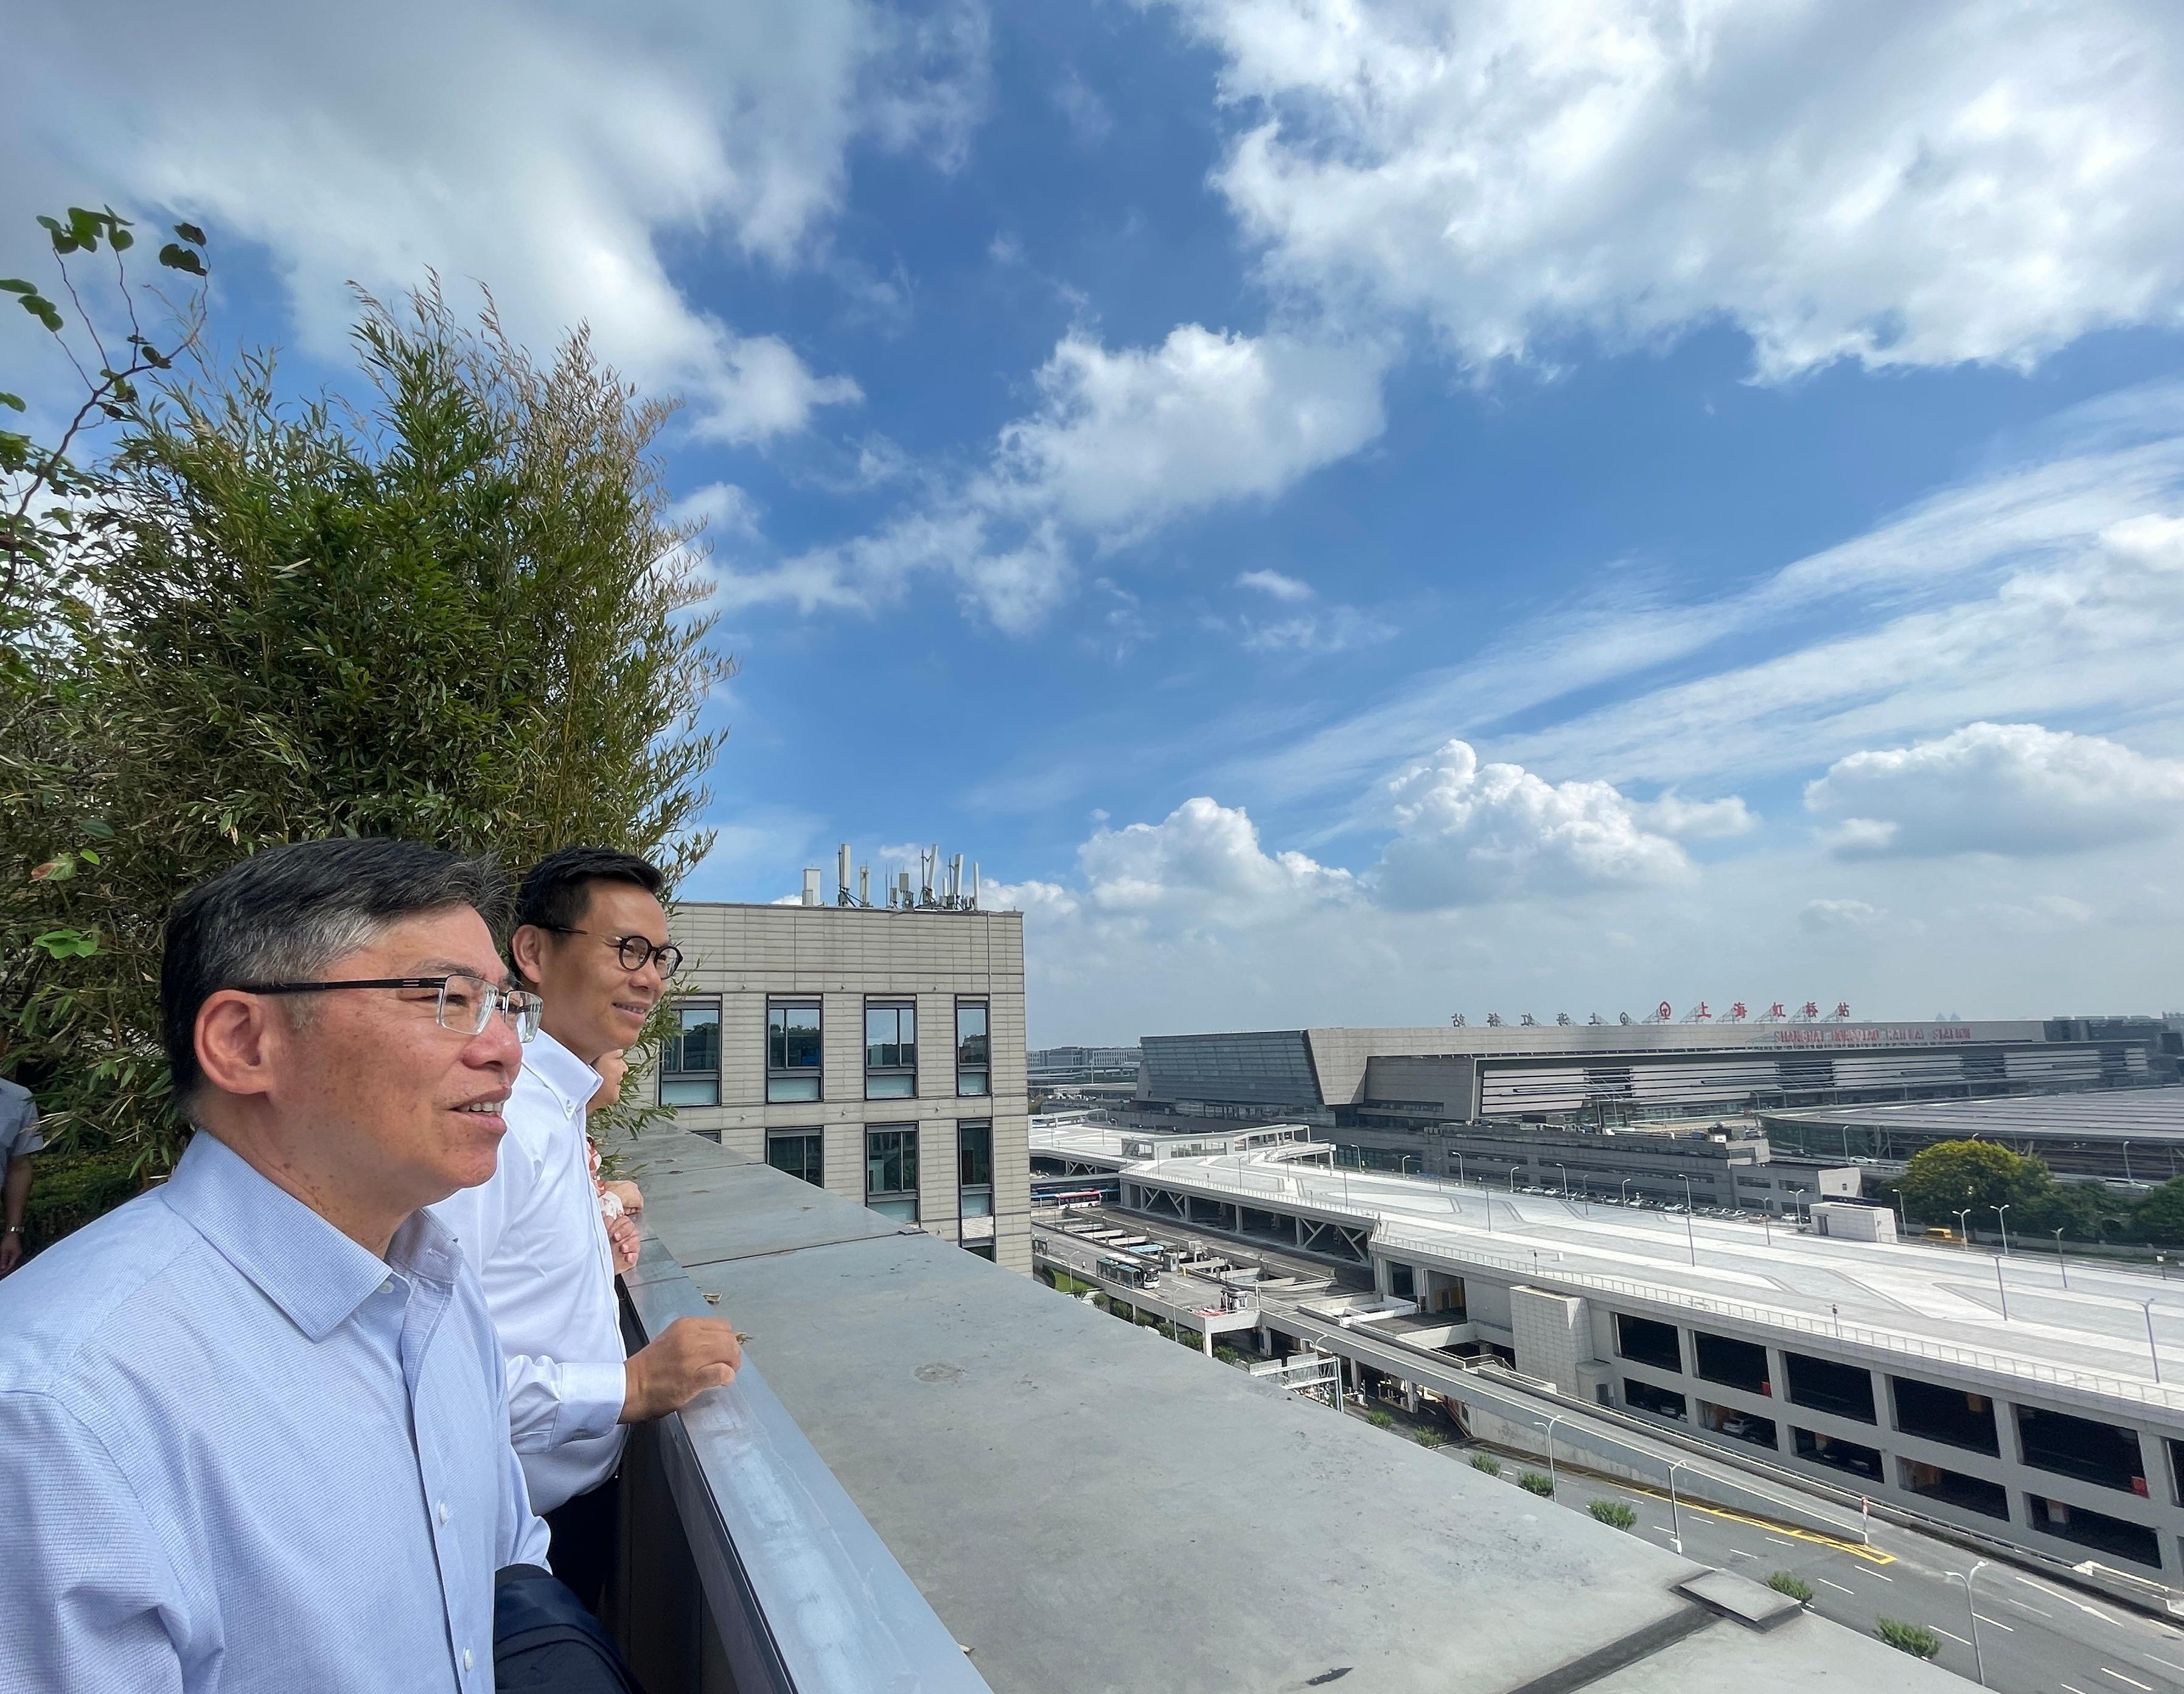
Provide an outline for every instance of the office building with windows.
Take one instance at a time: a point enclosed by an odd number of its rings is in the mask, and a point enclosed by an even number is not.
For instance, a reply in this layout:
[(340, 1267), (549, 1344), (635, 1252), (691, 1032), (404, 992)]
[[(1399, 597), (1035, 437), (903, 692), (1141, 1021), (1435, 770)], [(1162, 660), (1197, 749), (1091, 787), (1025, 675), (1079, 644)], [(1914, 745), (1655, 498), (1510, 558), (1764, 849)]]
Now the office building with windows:
[(676, 907), (672, 928), (687, 960), (675, 986), (677, 1028), (656, 1067), (658, 1098), (684, 1128), (1018, 1271), (1029, 1271), (1028, 1117), (1021, 913), (962, 909), (690, 903)]

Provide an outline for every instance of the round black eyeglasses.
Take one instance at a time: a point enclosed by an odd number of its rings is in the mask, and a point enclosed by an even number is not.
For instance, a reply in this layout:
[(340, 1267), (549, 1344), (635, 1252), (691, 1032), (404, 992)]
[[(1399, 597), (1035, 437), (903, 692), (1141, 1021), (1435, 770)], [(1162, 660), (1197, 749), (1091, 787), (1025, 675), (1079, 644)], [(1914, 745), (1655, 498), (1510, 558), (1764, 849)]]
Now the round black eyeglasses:
[[(656, 945), (643, 936), (630, 935), (620, 937), (597, 937), (616, 949), (619, 961), (627, 971), (638, 971), (656, 957), (663, 978), (673, 978), (677, 972), (684, 956), (682, 950), (671, 944)], [(596, 935), (596, 932), (558, 926), (540, 926), (557, 933), (577, 935)]]
[(504, 988), (468, 973), (435, 977), (234, 984), (236, 991), (258, 995), (292, 995), (335, 990), (372, 989), (436, 989), (435, 1021), (442, 1027), (471, 1038), (484, 1033), (497, 1010), (508, 1019), (522, 1043), (530, 1043), (539, 1031), (543, 1002), (540, 996), (527, 991)]

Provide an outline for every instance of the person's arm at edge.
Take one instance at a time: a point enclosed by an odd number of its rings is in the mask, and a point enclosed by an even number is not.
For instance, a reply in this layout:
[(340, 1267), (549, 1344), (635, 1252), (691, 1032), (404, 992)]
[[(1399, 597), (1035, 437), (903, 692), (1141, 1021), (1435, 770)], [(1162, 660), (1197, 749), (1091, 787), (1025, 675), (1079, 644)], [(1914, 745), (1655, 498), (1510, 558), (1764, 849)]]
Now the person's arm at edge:
[(42, 1694), (107, 1694), (114, 1689), (177, 1694), (184, 1688), (183, 1653), (174, 1635), (183, 1626), (180, 1584), (131, 1487), (104, 1446), (79, 1419), (45, 1393), (21, 1390), (0, 1394), (0, 1523), (5, 1523), (12, 1555), (0, 1587), (0, 1687), (36, 1689)]
[(31, 1156), (27, 1152), (17, 1152), (6, 1158), (4, 1179), (0, 1179), (0, 1220), (4, 1222), (6, 1234), (0, 1236), (0, 1274), (7, 1274), (20, 1262), (24, 1239), (21, 1230), (32, 1182)]
[[(504, 1354), (504, 1386), (512, 1446), (518, 1452), (544, 1452), (574, 1440), (607, 1435), (619, 1422), (627, 1395), (623, 1362), (572, 1362), (540, 1355)], [(485, 1183), (456, 1193), (432, 1207), (434, 1216), (457, 1237), (462, 1253), (482, 1287), (488, 1284), (488, 1269), (512, 1223), (534, 1201), (539, 1185), (540, 1163), (512, 1130), (504, 1140), (494, 1175)]]

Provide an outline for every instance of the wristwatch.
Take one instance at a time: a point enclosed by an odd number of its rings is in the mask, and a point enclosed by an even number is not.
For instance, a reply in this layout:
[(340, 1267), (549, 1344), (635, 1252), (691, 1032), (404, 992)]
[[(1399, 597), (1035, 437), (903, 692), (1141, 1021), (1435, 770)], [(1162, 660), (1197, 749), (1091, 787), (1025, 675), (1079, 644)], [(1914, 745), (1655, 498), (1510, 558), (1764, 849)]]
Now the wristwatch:
[(22, 1234), (24, 1226), (20, 1224), (11, 1224), (5, 1226), (4, 1231), (0, 1232), (8, 1234)]

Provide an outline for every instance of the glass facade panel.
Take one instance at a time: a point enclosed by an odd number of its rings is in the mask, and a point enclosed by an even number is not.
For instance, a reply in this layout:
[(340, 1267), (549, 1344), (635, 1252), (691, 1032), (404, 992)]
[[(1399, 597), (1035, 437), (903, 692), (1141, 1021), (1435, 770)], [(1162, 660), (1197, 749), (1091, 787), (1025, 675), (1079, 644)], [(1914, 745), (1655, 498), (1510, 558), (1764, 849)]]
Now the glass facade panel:
[(958, 1001), (956, 1010), (958, 1095), (968, 1097), (983, 1096), (990, 1092), (990, 1049), (988, 1004), (983, 1001)]
[(992, 1135), (990, 1121), (980, 1120), (957, 1123), (959, 1192), (959, 1217), (979, 1217), (993, 1215)]
[(866, 1132), (866, 1204), (884, 1215), (915, 1222), (917, 1217), (918, 1133), (915, 1125), (870, 1128)]
[(772, 1167), (815, 1185), (823, 1185), (823, 1135), (817, 1128), (768, 1132), (766, 1139), (766, 1161)]
[(676, 1026), (663, 1045), (659, 1086), (660, 1103), (669, 1106), (710, 1106), (718, 1104), (721, 1054), (721, 1013), (717, 1002), (682, 1005), (677, 1008)]
[(916, 1013), (913, 1004), (889, 1002), (866, 1005), (866, 1095), (868, 1099), (909, 1098), (916, 1093)]
[(779, 1001), (768, 1003), (766, 1047), (766, 1099), (769, 1103), (816, 1101), (822, 1098), (822, 1011), (817, 1001)]

